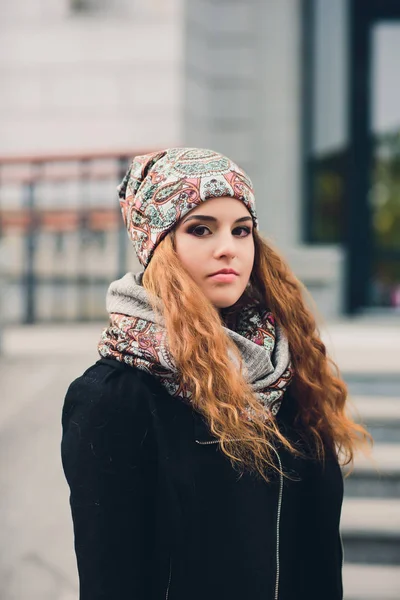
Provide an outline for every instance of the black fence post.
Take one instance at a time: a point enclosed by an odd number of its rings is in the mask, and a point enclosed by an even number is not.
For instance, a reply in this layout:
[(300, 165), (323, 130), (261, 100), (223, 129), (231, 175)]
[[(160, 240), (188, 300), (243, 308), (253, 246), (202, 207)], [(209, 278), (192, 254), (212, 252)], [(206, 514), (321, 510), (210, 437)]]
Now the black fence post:
[(370, 87), (371, 69), (371, 3), (363, 0), (353, 0), (350, 4), (350, 61), (349, 78), (350, 100), (349, 123), (350, 139), (346, 212), (346, 248), (347, 252), (346, 269), (346, 312), (350, 315), (357, 314), (370, 304), (369, 293), (373, 253), (372, 248), (373, 241), (371, 215), (371, 207), (369, 201), (369, 191), (371, 179), (372, 153), (372, 135), (370, 131), (371, 115), (371, 91)]
[(87, 320), (87, 300), (89, 292), (89, 275), (90, 269), (87, 264), (86, 255), (89, 244), (90, 234), (88, 226), (90, 206), (89, 190), (91, 161), (83, 158), (80, 162), (80, 192), (81, 196), (79, 210), (79, 226), (78, 237), (79, 249), (78, 258), (79, 262), (77, 272), (77, 281), (78, 291), (77, 295), (78, 301), (78, 306), (77, 321), (83, 321)]
[(33, 324), (36, 319), (35, 295), (36, 287), (35, 258), (37, 243), (37, 221), (35, 217), (35, 180), (30, 180), (24, 187), (23, 205), (27, 212), (27, 233), (25, 241), (25, 259), (24, 282), (23, 288), (25, 292), (25, 311), (24, 324)]
[(302, 218), (301, 232), (302, 240), (308, 243), (315, 241), (313, 201), (313, 170), (314, 166), (313, 159), (314, 116), (315, 104), (314, 98), (315, 38), (315, 0), (302, 0), (301, 7), (301, 53), (302, 63), (301, 70), (302, 74), (301, 89), (301, 132), (300, 139), (302, 162), (301, 186)]
[[(117, 201), (118, 221), (118, 260), (117, 265), (118, 273), (118, 277), (122, 277), (126, 273), (127, 269), (127, 234), (126, 229), (124, 225), (119, 204)], [(126, 156), (121, 156), (119, 159), (119, 183), (120, 183), (125, 176), (128, 168), (129, 160)]]

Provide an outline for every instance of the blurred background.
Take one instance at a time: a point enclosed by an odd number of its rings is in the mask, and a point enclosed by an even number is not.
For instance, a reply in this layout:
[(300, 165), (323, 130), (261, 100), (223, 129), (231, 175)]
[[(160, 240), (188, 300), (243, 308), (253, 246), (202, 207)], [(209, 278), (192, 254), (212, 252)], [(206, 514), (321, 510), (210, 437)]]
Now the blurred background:
[(349, 386), (350, 395), (375, 439), (374, 464), (359, 457), (353, 475), (346, 480), (342, 524), (346, 600), (400, 600), (400, 68), (400, 4), (399, 0), (94, 0), (0, 0), (0, 490), (0, 600), (71, 600), (79, 597), (67, 489), (62, 475), (59, 454), (61, 406), (68, 384), (96, 359), (96, 343), (106, 321), (105, 292), (111, 280), (139, 267), (122, 223), (116, 189), (134, 155), (171, 146), (206, 146), (229, 155), (249, 173), (255, 185), (261, 231), (276, 244), (316, 301), (323, 338)]

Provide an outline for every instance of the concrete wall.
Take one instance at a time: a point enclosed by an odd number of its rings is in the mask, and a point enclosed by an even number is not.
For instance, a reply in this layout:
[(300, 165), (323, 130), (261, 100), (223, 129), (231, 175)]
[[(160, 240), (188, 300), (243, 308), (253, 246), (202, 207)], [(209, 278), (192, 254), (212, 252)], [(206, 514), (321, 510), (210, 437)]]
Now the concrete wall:
[(25, 153), (132, 148), (151, 148), (177, 144), (180, 140), (181, 88), (181, 41), (182, 37), (181, 0), (109, 1), (105, 10), (72, 11), (73, 0), (14, 0), (0, 4), (0, 154)]
[(186, 16), (185, 115), (184, 141), (190, 145), (206, 145), (228, 154), (248, 171), (254, 183), (258, 200), (258, 210), (263, 231), (284, 247), (299, 241), (299, 209), (298, 194), (300, 186), (299, 141), (300, 104), (299, 91), (300, 42), (299, 11), (300, 3), (288, 0), (241, 3), (235, 0), (214, 2), (207, 0), (187, 0)]
[(297, 275), (312, 293), (320, 311), (325, 316), (334, 316), (342, 310), (342, 253), (337, 247), (309, 248), (302, 243), (301, 218), (302, 213), (300, 132), (301, 104), (300, 88), (301, 66), (301, 3), (296, 0), (266, 0), (240, 3), (236, 0), (186, 0), (184, 141), (187, 145), (211, 147), (230, 156), (246, 169), (254, 183), (261, 231), (282, 251)]

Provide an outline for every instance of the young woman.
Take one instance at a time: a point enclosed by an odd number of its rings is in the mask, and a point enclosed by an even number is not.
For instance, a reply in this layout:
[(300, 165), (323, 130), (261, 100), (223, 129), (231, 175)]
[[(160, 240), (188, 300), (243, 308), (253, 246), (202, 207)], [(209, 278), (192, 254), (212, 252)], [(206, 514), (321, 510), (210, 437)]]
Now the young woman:
[(69, 386), (63, 412), (62, 460), (69, 488), (82, 600), (342, 600), (342, 553), (339, 529), (343, 484), (340, 464), (351, 463), (356, 447), (366, 442), (368, 434), (345, 415), (346, 387), (326, 353), (312, 316), (303, 301), (303, 288), (279, 254), (259, 235), (253, 188), (248, 176), (228, 158), (209, 150), (176, 148), (136, 157), (118, 190), (124, 220), (143, 270), (112, 283), (106, 296), (110, 322), (99, 343), (100, 360)]

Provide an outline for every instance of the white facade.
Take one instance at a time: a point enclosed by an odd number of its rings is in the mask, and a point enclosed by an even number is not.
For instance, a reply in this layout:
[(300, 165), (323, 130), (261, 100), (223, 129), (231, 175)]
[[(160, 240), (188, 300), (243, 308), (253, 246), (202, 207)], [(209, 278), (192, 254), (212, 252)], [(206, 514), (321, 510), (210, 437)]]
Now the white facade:
[[(173, 145), (180, 142), (182, 31), (181, 0), (148, 0), (144, 1), (110, 0), (106, 3), (85, 1), (92, 10), (78, 11), (72, 9), (76, 0), (14, 0), (0, 4), (0, 154), (52, 153), (66, 151), (78, 152), (100, 150), (143, 149)], [(96, 10), (96, 6), (108, 6), (107, 10)]]

